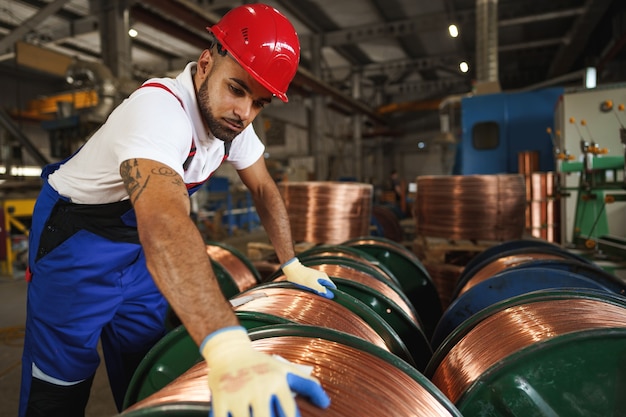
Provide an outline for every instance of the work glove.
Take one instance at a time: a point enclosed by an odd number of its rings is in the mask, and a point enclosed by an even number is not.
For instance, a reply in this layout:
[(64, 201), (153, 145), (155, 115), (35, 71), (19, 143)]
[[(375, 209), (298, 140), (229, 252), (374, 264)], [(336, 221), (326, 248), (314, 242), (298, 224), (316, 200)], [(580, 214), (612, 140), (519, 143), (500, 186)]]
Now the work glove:
[(200, 350), (209, 368), (209, 387), (211, 391), (211, 409), (208, 417), (299, 417), (300, 413), (291, 391), (306, 396), (316, 407), (327, 408), (330, 404), (330, 400), (317, 379), (309, 375), (302, 367), (271, 356), (254, 349), (245, 329), (239, 325), (221, 329), (207, 336), (200, 346)]
[(302, 265), (297, 257), (295, 257), (281, 266), (283, 272), (288, 281), (293, 283), (301, 287), (312, 291), (321, 296), (331, 299), (335, 296), (329, 289), (333, 289), (337, 288), (325, 272), (316, 270)]

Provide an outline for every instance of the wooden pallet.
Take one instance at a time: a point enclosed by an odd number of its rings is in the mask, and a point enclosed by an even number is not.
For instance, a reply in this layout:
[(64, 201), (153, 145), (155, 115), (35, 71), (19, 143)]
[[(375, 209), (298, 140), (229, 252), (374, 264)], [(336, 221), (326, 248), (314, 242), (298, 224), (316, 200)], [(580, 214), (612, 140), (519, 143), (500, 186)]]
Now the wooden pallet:
[(418, 235), (413, 242), (413, 250), (421, 261), (433, 264), (444, 264), (449, 263), (449, 257), (457, 253), (467, 253), (469, 258), (490, 247), (502, 243), (498, 241), (476, 240), (457, 240), (424, 236)]
[[(256, 261), (265, 260), (269, 257), (275, 256), (275, 250), (273, 245), (269, 243), (265, 242), (248, 242), (247, 247), (247, 257), (252, 261)], [(301, 242), (294, 245), (295, 253), (298, 254), (317, 245), (311, 242)]]

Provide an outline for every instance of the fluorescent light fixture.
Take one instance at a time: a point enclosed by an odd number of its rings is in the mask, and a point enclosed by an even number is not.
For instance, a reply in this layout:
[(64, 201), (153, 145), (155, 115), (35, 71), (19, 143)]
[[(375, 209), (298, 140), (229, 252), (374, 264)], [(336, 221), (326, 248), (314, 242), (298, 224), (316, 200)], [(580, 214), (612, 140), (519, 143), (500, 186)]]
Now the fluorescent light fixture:
[[(11, 167), (10, 174), (12, 176), (37, 177), (40, 177), (42, 170), (40, 167), (27, 166), (22, 167)], [(0, 174), (4, 175), (7, 171), (5, 166), (0, 166)]]

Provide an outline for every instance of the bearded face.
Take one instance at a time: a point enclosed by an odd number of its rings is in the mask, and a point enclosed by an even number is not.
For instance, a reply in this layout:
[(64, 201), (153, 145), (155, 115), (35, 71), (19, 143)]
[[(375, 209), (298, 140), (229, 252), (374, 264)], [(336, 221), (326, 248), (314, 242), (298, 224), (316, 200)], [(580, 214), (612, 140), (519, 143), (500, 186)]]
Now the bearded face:
[[(240, 118), (233, 116), (221, 121), (215, 116), (211, 105), (211, 101), (209, 93), (208, 81), (211, 76), (210, 75), (204, 79), (198, 91), (198, 101), (201, 114), (206, 122), (211, 133), (217, 138), (225, 142), (231, 142), (241, 131), (245, 127), (243, 122)], [(228, 126), (230, 125), (234, 125), (238, 127), (238, 129), (234, 129)], [(213, 74), (214, 68), (211, 71)]]

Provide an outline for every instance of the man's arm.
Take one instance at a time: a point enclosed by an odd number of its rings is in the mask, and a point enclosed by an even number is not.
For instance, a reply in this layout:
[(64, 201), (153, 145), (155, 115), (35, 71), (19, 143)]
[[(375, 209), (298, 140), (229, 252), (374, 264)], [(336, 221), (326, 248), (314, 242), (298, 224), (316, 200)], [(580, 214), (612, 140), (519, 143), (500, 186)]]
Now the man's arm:
[(271, 242), (274, 247), (278, 258), (281, 264), (286, 262), (295, 256), (294, 248), (288, 215), (283, 200), (275, 183), (268, 171), (262, 155), (254, 164), (243, 170), (238, 171), (240, 177), (246, 187), (250, 190), (255, 206), (257, 212), (265, 230)]
[(255, 206), (264, 227), (272, 243), (284, 274), (288, 281), (328, 298), (334, 298), (332, 291), (336, 286), (325, 272), (316, 270), (302, 265), (295, 254), (288, 215), (282, 198), (274, 181), (267, 170), (263, 156), (251, 166), (238, 172), (245, 185), (250, 189)]
[(223, 327), (239, 325), (234, 312), (222, 293), (210, 263), (205, 244), (196, 226), (190, 218), (190, 204), (188, 192), (182, 178), (171, 168), (155, 161), (144, 159), (125, 160), (120, 167), (120, 172), (136, 214), (140, 241), (145, 253), (147, 266), (155, 282), (178, 316), (195, 342), (199, 345), (206, 336)]

